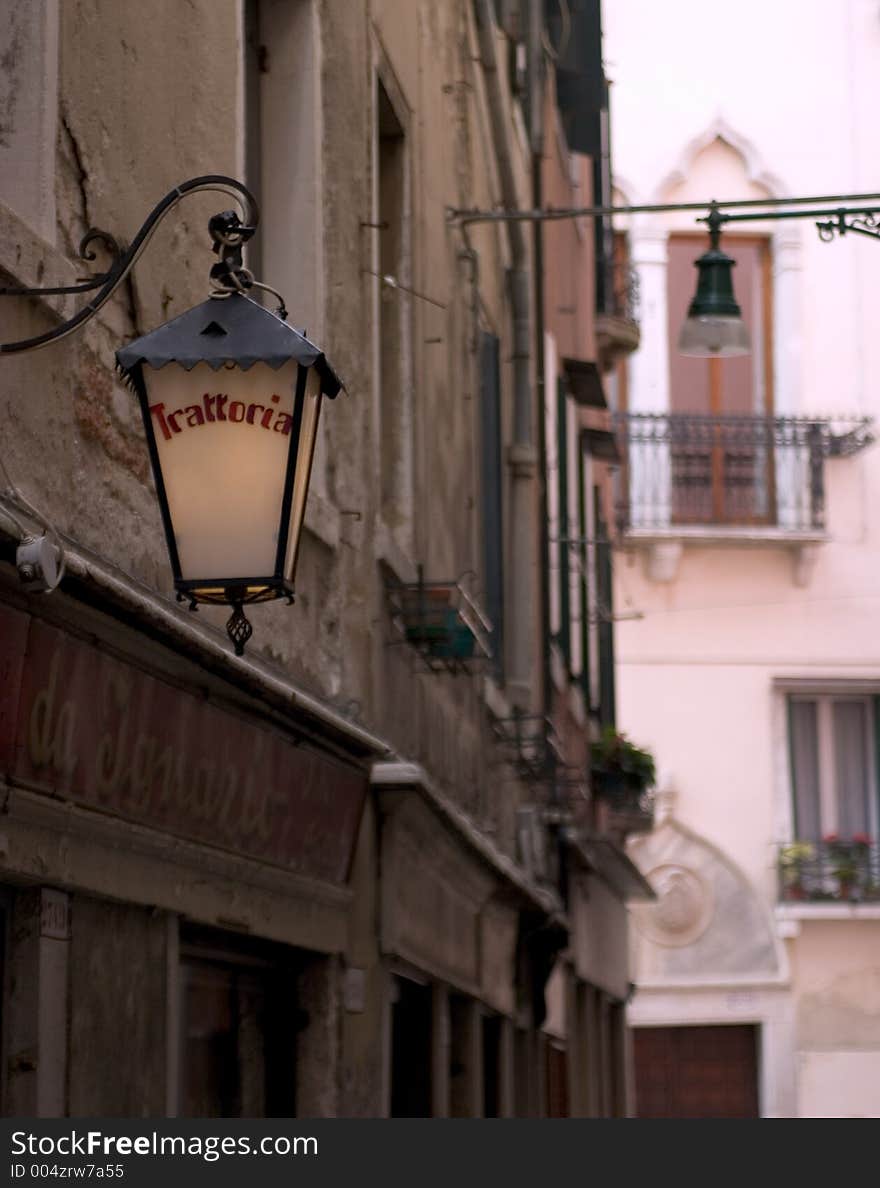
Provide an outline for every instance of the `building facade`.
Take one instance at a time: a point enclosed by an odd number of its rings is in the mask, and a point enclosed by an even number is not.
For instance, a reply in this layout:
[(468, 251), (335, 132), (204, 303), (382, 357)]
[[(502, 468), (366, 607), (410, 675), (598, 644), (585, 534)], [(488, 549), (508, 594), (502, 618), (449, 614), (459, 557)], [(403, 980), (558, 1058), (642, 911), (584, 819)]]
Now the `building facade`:
[[(546, 767), (536, 772), (518, 726), (547, 716), (548, 647), (541, 547), (545, 468), (536, 345), (544, 342), (534, 238), (527, 228), (451, 221), (448, 209), (528, 208), (534, 195), (538, 127), (557, 118), (541, 6), (476, 0), (197, 0), (192, 5), (7, 0), (0, 8), (4, 43), (0, 264), (9, 285), (70, 286), (85, 270), (112, 267), (99, 241), (93, 265), (78, 260), (81, 239), (94, 226), (130, 242), (154, 202), (189, 177), (228, 173), (250, 186), (263, 212), (247, 264), (286, 297), (292, 321), (325, 350), (347, 387), (322, 418), (301, 545), (296, 605), (254, 608), (254, 636), (243, 659), (231, 654), (219, 607), (192, 613), (176, 603), (135, 401), (112, 370), (115, 348), (205, 299), (211, 262), (205, 222), (229, 197), (200, 196), (181, 201), (115, 296), (83, 330), (43, 350), (3, 356), (0, 530), (0, 722), (3, 1112), (24, 1116), (503, 1116), (627, 1111), (627, 899), (647, 892), (614, 835), (598, 834), (582, 812), (553, 817)], [(27, 338), (69, 316), (82, 298), (49, 295), (4, 300), (4, 343)], [(15, 569), (20, 541), (44, 533), (63, 548), (65, 575), (51, 593), (28, 590)], [(592, 287), (574, 293), (580, 337), (558, 341), (582, 369), (596, 368)], [(575, 678), (569, 707), (582, 734), (590, 716)], [(568, 764), (585, 766), (584, 742), (570, 729)], [(589, 171), (556, 145), (572, 179)], [(588, 276), (595, 246), (579, 231)]]
[[(878, 460), (870, 442), (880, 364), (872, 311), (878, 292), (877, 246), (858, 234), (822, 243), (811, 221), (786, 220), (730, 225), (721, 244), (735, 258), (734, 285), (752, 341), (749, 357), (718, 360), (683, 358), (676, 339), (696, 282), (692, 263), (708, 241), (689, 213), (633, 215), (626, 229), (641, 281), (642, 340), (618, 393), (619, 439), (626, 460), (619, 487), (625, 530), (615, 569), (615, 605), (639, 618), (618, 625), (618, 689), (621, 726), (657, 751), (662, 773), (659, 827), (630, 848), (659, 902), (640, 911), (634, 931), (637, 992), (628, 1015), (635, 1028), (637, 1115), (878, 1116), (880, 1056), (877, 1003), (880, 943), (875, 702), (880, 666), (874, 642)], [(646, 3), (607, 5), (606, 52), (615, 81), (614, 143), (618, 200), (632, 205), (873, 192), (878, 131), (865, 116), (876, 100), (880, 31), (873, 6), (848, 2), (830, 27), (819, 4), (747, 4), (715, 25), (698, 4), (682, 1), (662, 8)], [(816, 89), (816, 70), (833, 85)]]

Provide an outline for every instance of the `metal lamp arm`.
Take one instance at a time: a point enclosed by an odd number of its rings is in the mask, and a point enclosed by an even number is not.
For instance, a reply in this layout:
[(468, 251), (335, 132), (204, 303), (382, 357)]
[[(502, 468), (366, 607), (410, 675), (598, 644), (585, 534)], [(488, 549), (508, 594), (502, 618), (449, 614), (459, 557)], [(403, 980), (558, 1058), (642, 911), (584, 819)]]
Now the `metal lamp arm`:
[[(116, 256), (113, 265), (102, 277), (75, 286), (41, 289), (0, 289), (0, 296), (21, 296), (85, 291), (100, 283), (99, 293), (72, 317), (51, 330), (29, 339), (0, 345), (0, 354), (11, 354), (40, 348), (65, 337), (90, 320), (110, 298), (129, 273), (142, 254), (161, 220), (188, 194), (202, 192), (218, 192), (228, 194), (240, 201), (245, 214), (245, 223), (237, 226), (231, 234), (228, 226), (224, 238), (215, 237), (215, 248), (220, 254), (224, 264), (240, 266), (240, 245), (254, 234), (259, 222), (259, 209), (255, 198), (241, 182), (225, 175), (204, 175), (187, 181), (171, 190), (152, 210), (126, 251), (121, 253), (115, 240), (105, 232), (90, 228), (79, 247), (84, 258), (93, 259), (95, 255), (88, 250), (91, 243), (100, 238)], [(220, 277), (220, 264), (213, 266), (212, 275)]]
[(843, 235), (850, 231), (859, 231), (876, 236), (877, 232), (872, 229), (876, 223), (880, 208), (877, 204), (855, 207), (782, 211), (777, 210), (730, 214), (718, 209), (717, 204), (713, 204), (709, 214), (696, 220), (707, 224), (711, 233), (714, 227), (721, 227), (729, 223), (737, 222), (790, 219), (815, 219), (822, 239), (829, 242), (836, 233)]

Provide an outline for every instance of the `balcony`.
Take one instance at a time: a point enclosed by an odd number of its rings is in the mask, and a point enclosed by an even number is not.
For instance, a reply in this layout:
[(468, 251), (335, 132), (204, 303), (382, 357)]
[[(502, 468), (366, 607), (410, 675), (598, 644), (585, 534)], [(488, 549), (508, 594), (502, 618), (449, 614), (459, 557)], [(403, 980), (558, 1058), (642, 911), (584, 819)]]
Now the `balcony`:
[(493, 720), (493, 733), (502, 753), (524, 781), (537, 784), (551, 781), (559, 769), (564, 766), (562, 755), (562, 743), (550, 718), (539, 715), (524, 715), (517, 712), (512, 717)]
[(614, 255), (605, 275), (599, 277), (600, 299), (596, 319), (596, 339), (602, 371), (608, 371), (622, 358), (638, 349), (640, 341), (639, 310), (639, 276), (616, 238)]
[(781, 903), (842, 904), (880, 904), (880, 848), (869, 839), (857, 840), (850, 841), (796, 842), (780, 847), (777, 856), (779, 899)]
[(825, 460), (854, 454), (872, 442), (869, 418), (805, 418), (664, 413), (660, 414), (615, 414), (614, 427), (624, 464), (618, 509), (620, 528), (631, 542), (691, 541), (709, 543), (730, 541), (806, 545), (825, 539)]

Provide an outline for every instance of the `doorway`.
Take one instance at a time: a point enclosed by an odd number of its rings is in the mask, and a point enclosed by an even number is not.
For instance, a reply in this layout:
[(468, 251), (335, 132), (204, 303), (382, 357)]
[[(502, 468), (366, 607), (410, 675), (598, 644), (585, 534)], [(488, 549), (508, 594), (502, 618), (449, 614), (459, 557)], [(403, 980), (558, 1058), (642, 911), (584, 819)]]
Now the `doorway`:
[(636, 1116), (640, 1118), (756, 1118), (760, 1116), (758, 1086), (758, 1027), (754, 1025), (719, 1025), (715, 1026), (643, 1027), (633, 1029), (636, 1101)]

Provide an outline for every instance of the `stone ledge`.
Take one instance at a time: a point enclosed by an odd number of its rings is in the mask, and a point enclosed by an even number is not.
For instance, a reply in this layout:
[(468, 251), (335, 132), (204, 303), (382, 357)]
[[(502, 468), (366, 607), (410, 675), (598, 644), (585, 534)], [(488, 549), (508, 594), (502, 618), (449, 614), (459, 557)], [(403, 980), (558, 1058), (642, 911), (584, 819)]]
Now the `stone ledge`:
[(677, 525), (657, 528), (632, 528), (625, 530), (621, 538), (623, 543), (635, 546), (650, 546), (658, 543), (679, 542), (683, 544), (717, 546), (725, 545), (784, 546), (798, 547), (803, 545), (824, 543), (830, 541), (830, 535), (823, 529), (790, 530), (774, 526), (763, 527), (750, 525), (699, 525), (695, 526)]
[(819, 546), (832, 538), (823, 530), (787, 530), (776, 527), (730, 526), (707, 525), (694, 527), (674, 526), (668, 528), (628, 529), (621, 537), (622, 547), (645, 550), (645, 570), (648, 580), (659, 583), (671, 583), (677, 579), (684, 547), (733, 547), (786, 548), (792, 553), (792, 582), (799, 588), (809, 587), (818, 557)]
[(880, 902), (864, 903), (814, 903), (784, 904), (776, 906), (775, 913), (778, 934), (785, 938), (793, 938), (799, 935), (803, 924), (809, 922), (825, 922), (833, 920), (860, 921), (880, 921)]

